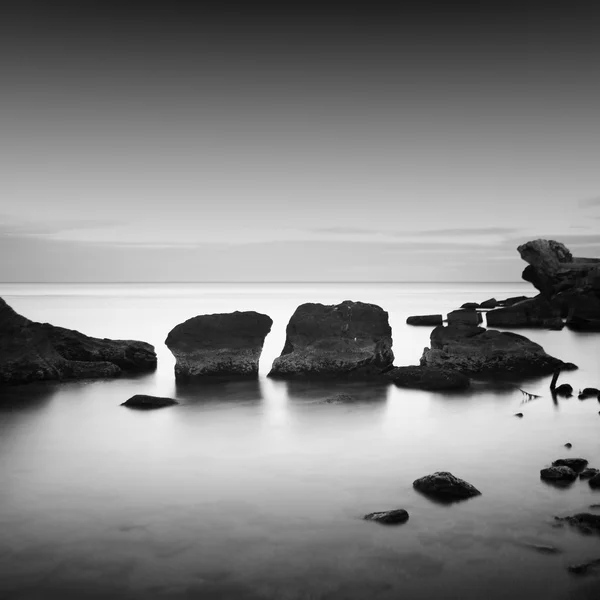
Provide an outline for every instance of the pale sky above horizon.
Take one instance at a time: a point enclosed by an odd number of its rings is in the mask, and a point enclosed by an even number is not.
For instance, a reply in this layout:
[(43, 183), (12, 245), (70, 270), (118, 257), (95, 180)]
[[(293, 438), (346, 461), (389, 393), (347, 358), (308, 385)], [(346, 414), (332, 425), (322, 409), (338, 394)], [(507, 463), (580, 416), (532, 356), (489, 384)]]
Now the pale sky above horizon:
[(515, 248), (522, 242), (541, 237), (563, 241), (575, 255), (600, 256), (600, 51), (598, 11), (591, 7), (528, 7), (427, 4), (428, 9), (398, 9), (389, 14), (372, 5), (340, 4), (330, 9), (288, 4), (216, 4), (210, 9), (165, 2), (60, 2), (48, 4), (24, 1), (6, 12), (0, 23), (0, 253), (0, 281), (518, 281), (524, 266)]

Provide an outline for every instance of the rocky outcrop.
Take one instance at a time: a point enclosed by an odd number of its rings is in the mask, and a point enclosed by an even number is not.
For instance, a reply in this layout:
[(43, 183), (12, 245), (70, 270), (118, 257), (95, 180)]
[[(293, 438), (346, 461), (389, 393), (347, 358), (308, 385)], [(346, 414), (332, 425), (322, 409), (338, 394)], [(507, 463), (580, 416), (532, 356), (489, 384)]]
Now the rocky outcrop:
[(179, 404), (176, 400), (170, 398), (147, 395), (134, 395), (125, 402), (120, 405), (131, 408), (148, 410), (149, 409), (153, 409), (176, 405)]
[(441, 314), (435, 314), (433, 315), (425, 315), (409, 316), (406, 321), (407, 325), (422, 326), (435, 326), (443, 324), (443, 318)]
[(459, 324), (476, 325), (482, 323), (483, 319), (480, 313), (472, 309), (460, 309), (448, 313), (447, 317), (447, 321), (449, 325)]
[(456, 371), (418, 366), (404, 366), (395, 368), (384, 375), (388, 378), (398, 387), (418, 389), (430, 391), (450, 391), (467, 389), (470, 385), (470, 379), (465, 375)]
[(430, 338), (431, 348), (425, 348), (420, 362), (421, 366), (440, 369), (454, 370), (469, 376), (492, 376), (497, 375), (538, 376), (549, 374), (558, 369), (567, 370), (577, 368), (547, 354), (540, 345), (523, 336), (510, 332), (501, 332), (468, 325), (449, 325), (445, 327), (436, 327), (432, 332)]
[(418, 479), (413, 482), (413, 487), (424, 494), (440, 500), (452, 501), (465, 499), (480, 495), (482, 493), (471, 484), (459, 478), (448, 472), (436, 472)]
[(364, 516), (364, 520), (374, 521), (386, 525), (395, 525), (405, 523), (409, 519), (409, 515), (407, 511), (403, 509), (396, 509), (388, 511), (370, 513)]
[(280, 378), (336, 378), (340, 377), (367, 378), (378, 376), (384, 371), (391, 368), (393, 360), (391, 329), (388, 322), (388, 313), (376, 305), (359, 302), (345, 301), (338, 305), (326, 305), (309, 303), (299, 306), (291, 317), (286, 330), (286, 341), (281, 354), (273, 363), (269, 377)]
[(521, 327), (536, 328), (560, 329), (564, 326), (560, 314), (560, 310), (546, 298), (539, 296), (534, 298), (521, 301), (510, 306), (491, 310), (486, 315), (486, 322), (489, 327), (510, 328), (517, 328)]
[(0, 298), (0, 383), (24, 383), (41, 380), (59, 380), (93, 378), (110, 378), (119, 376), (123, 373), (137, 373), (155, 370), (157, 361), (153, 346), (141, 341), (100, 339), (87, 336), (77, 331), (31, 321), (15, 312), (4, 300)]
[(169, 332), (165, 343), (176, 358), (175, 373), (177, 381), (208, 378), (258, 378), (259, 361), (266, 335), (271, 331), (272, 320), (269, 316), (252, 311), (242, 312), (237, 311), (232, 313), (214, 314), (197, 316), (178, 325)]

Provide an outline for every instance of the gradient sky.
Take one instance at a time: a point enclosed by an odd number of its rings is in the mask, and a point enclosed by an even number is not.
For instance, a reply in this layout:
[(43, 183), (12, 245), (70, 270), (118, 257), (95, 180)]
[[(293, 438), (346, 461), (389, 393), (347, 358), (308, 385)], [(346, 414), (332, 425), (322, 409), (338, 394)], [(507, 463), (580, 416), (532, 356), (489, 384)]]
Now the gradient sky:
[(78, 1), (33, 2), (3, 2), (0, 19), (0, 281), (518, 281), (523, 267), (515, 246), (538, 237), (562, 240), (576, 255), (600, 256), (600, 14), (592, 2), (414, 2), (411, 8), (384, 9), (378, 2), (281, 3)]

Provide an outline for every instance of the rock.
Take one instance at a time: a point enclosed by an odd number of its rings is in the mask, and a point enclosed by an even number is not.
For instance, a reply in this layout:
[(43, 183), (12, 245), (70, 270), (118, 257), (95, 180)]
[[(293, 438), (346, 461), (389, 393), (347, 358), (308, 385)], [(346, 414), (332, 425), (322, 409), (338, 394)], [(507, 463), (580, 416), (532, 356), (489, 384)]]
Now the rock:
[(474, 302), (468, 302), (461, 305), (461, 309), (474, 310), (480, 307), (480, 306), (478, 303)]
[[(567, 313), (566, 322), (567, 327), (573, 330), (580, 331), (600, 331), (600, 296), (598, 292), (588, 291), (586, 292), (572, 292), (567, 296), (563, 292), (564, 301), (563, 305)], [(556, 297), (561, 298), (560, 294)]]
[(498, 302), (495, 298), (491, 298), (481, 303), (479, 306), (482, 309), (491, 309), (496, 308), (497, 305), (498, 307)]
[(459, 500), (481, 495), (481, 492), (469, 483), (456, 477), (448, 472), (436, 472), (418, 479), (413, 482), (413, 487), (424, 494), (442, 500)]
[(463, 390), (469, 388), (470, 382), (468, 377), (455, 371), (424, 367), (420, 366), (406, 366), (402, 367), (397, 367), (386, 373), (386, 377), (392, 380), (398, 387), (418, 389), (432, 391), (442, 391)]
[(468, 310), (463, 309), (450, 312), (447, 316), (447, 320), (449, 325), (461, 324), (472, 325), (477, 325), (483, 322), (483, 319), (480, 313), (473, 310)]
[(547, 468), (540, 470), (540, 478), (547, 481), (573, 481), (577, 478), (577, 474), (572, 468), (565, 466), (554, 466)]
[(562, 517), (555, 517), (555, 520), (559, 522), (565, 522), (579, 529), (582, 533), (589, 534), (595, 532), (600, 533), (600, 516), (592, 513), (579, 513), (572, 516)]
[(308, 303), (298, 307), (289, 322), (286, 331), (286, 342), (281, 354), (273, 363), (269, 377), (280, 378), (367, 378), (378, 377), (382, 372), (390, 369), (393, 365), (392, 338), (387, 313), (377, 305), (359, 302), (345, 301), (337, 306)]
[(441, 314), (435, 314), (433, 315), (429, 315), (409, 316), (406, 321), (407, 324), (417, 326), (435, 326), (443, 324), (443, 318)]
[(526, 296), (517, 296), (515, 297), (510, 297), (504, 300), (498, 301), (498, 306), (500, 306), (507, 307), (522, 301), (530, 298)]
[(572, 395), (573, 389), (571, 385), (569, 384), (561, 384), (553, 390), (555, 394), (560, 395), (558, 396), (568, 397)]
[(589, 508), (594, 509), (600, 509), (600, 504), (591, 504), (589, 507)]
[(430, 337), (431, 348), (425, 348), (420, 361), (421, 366), (433, 368), (455, 370), (466, 375), (489, 376), (499, 375), (538, 376), (549, 374), (558, 369), (566, 370), (577, 368), (570, 363), (566, 363), (545, 353), (542, 347), (523, 336), (510, 332), (503, 332), (465, 325), (450, 325), (446, 327), (438, 326), (432, 331)]
[(596, 474), (588, 480), (588, 482), (589, 486), (593, 489), (600, 489), (600, 474)]
[(568, 566), (568, 571), (575, 574), (586, 574), (589, 570), (594, 568), (600, 566), (600, 557), (599, 559), (595, 559), (586, 563), (577, 564)]
[(568, 443), (564, 444), (564, 447), (568, 449), (571, 449), (572, 448), (572, 444), (571, 443)]
[(599, 470), (595, 468), (586, 468), (579, 474), (579, 478), (583, 480), (587, 480), (592, 479), (592, 478), (600, 473), (600, 470)]
[(125, 402), (120, 405), (122, 406), (126, 406), (130, 408), (143, 409), (153, 409), (165, 407), (180, 404), (175, 400), (170, 398), (147, 395), (134, 395)]
[(375, 521), (382, 524), (393, 525), (405, 523), (409, 519), (409, 515), (407, 511), (403, 509), (396, 509), (388, 511), (370, 513), (364, 516), (364, 520)]
[(542, 554), (557, 554), (562, 553), (560, 549), (553, 546), (537, 544), (524, 544), (525, 546), (530, 548)]
[(520, 254), (522, 259), (531, 265), (523, 271), (523, 279), (530, 282), (543, 293), (547, 295), (551, 295), (555, 291), (558, 275), (565, 267), (573, 262), (573, 257), (569, 250), (562, 244), (553, 240), (548, 240), (538, 239), (519, 246), (517, 250)]
[(272, 321), (269, 316), (252, 311), (243, 312), (238, 311), (230, 313), (203, 315), (192, 318), (178, 325), (170, 331), (165, 342), (176, 358), (175, 377), (180, 381), (208, 378), (257, 378), (260, 358), (265, 338), (271, 329)]
[(41, 380), (59, 380), (93, 378), (111, 378), (120, 376), (124, 372), (135, 373), (155, 370), (157, 361), (153, 346), (141, 341), (100, 339), (87, 336), (77, 331), (31, 321), (15, 312), (4, 300), (0, 298), (0, 383), (18, 384)]
[(589, 388), (585, 388), (579, 393), (578, 398), (581, 400), (591, 398), (600, 398), (600, 390), (593, 388), (587, 387)]
[(520, 413), (515, 413), (514, 417), (515, 416), (521, 418), (524, 416), (523, 413), (519, 412)]
[(563, 323), (559, 310), (547, 299), (539, 296), (513, 304), (510, 306), (489, 311), (486, 315), (486, 322), (489, 327), (512, 328), (517, 328), (521, 327), (534, 328), (562, 329)]
[(566, 458), (562, 459), (559, 459), (552, 462), (552, 467), (568, 467), (573, 470), (578, 472), (583, 470), (587, 466), (588, 462), (586, 459), (578, 458)]

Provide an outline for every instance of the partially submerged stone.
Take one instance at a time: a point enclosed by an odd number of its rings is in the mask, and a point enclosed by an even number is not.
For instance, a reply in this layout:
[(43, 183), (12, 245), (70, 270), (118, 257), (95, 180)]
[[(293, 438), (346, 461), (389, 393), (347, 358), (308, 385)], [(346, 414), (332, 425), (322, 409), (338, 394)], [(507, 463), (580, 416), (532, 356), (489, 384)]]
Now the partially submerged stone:
[(441, 314), (434, 314), (432, 315), (423, 315), (409, 316), (406, 321), (407, 325), (420, 326), (435, 326), (443, 324), (443, 318)]
[(131, 408), (142, 409), (153, 409), (171, 406), (179, 404), (177, 401), (171, 398), (139, 394), (133, 396), (120, 405)]
[(564, 459), (559, 459), (552, 462), (552, 466), (558, 467), (565, 466), (570, 468), (578, 472), (583, 470), (587, 466), (588, 462), (586, 459), (580, 458), (562, 458)]
[(483, 319), (480, 313), (474, 310), (460, 309), (450, 312), (447, 316), (447, 320), (449, 325), (462, 324), (471, 325), (475, 326), (482, 323)]
[(585, 534), (595, 533), (600, 533), (600, 514), (586, 513), (579, 513), (571, 516), (561, 517), (555, 517), (555, 520), (559, 522), (565, 522), (574, 527), (575, 527)]
[(577, 473), (571, 468), (567, 466), (553, 466), (551, 467), (545, 468), (540, 471), (540, 477), (542, 480), (554, 482), (571, 482), (577, 479)]
[(370, 513), (364, 516), (364, 520), (368, 520), (387, 525), (392, 525), (403, 524), (409, 519), (409, 515), (407, 511), (403, 509), (394, 509), (394, 510)]
[(436, 472), (418, 479), (413, 482), (413, 487), (424, 494), (440, 500), (451, 501), (465, 499), (480, 495), (482, 493), (471, 484), (459, 478), (448, 472)]
[(600, 473), (600, 471), (596, 468), (586, 468), (579, 474), (579, 478), (583, 480), (587, 480), (591, 479)]

